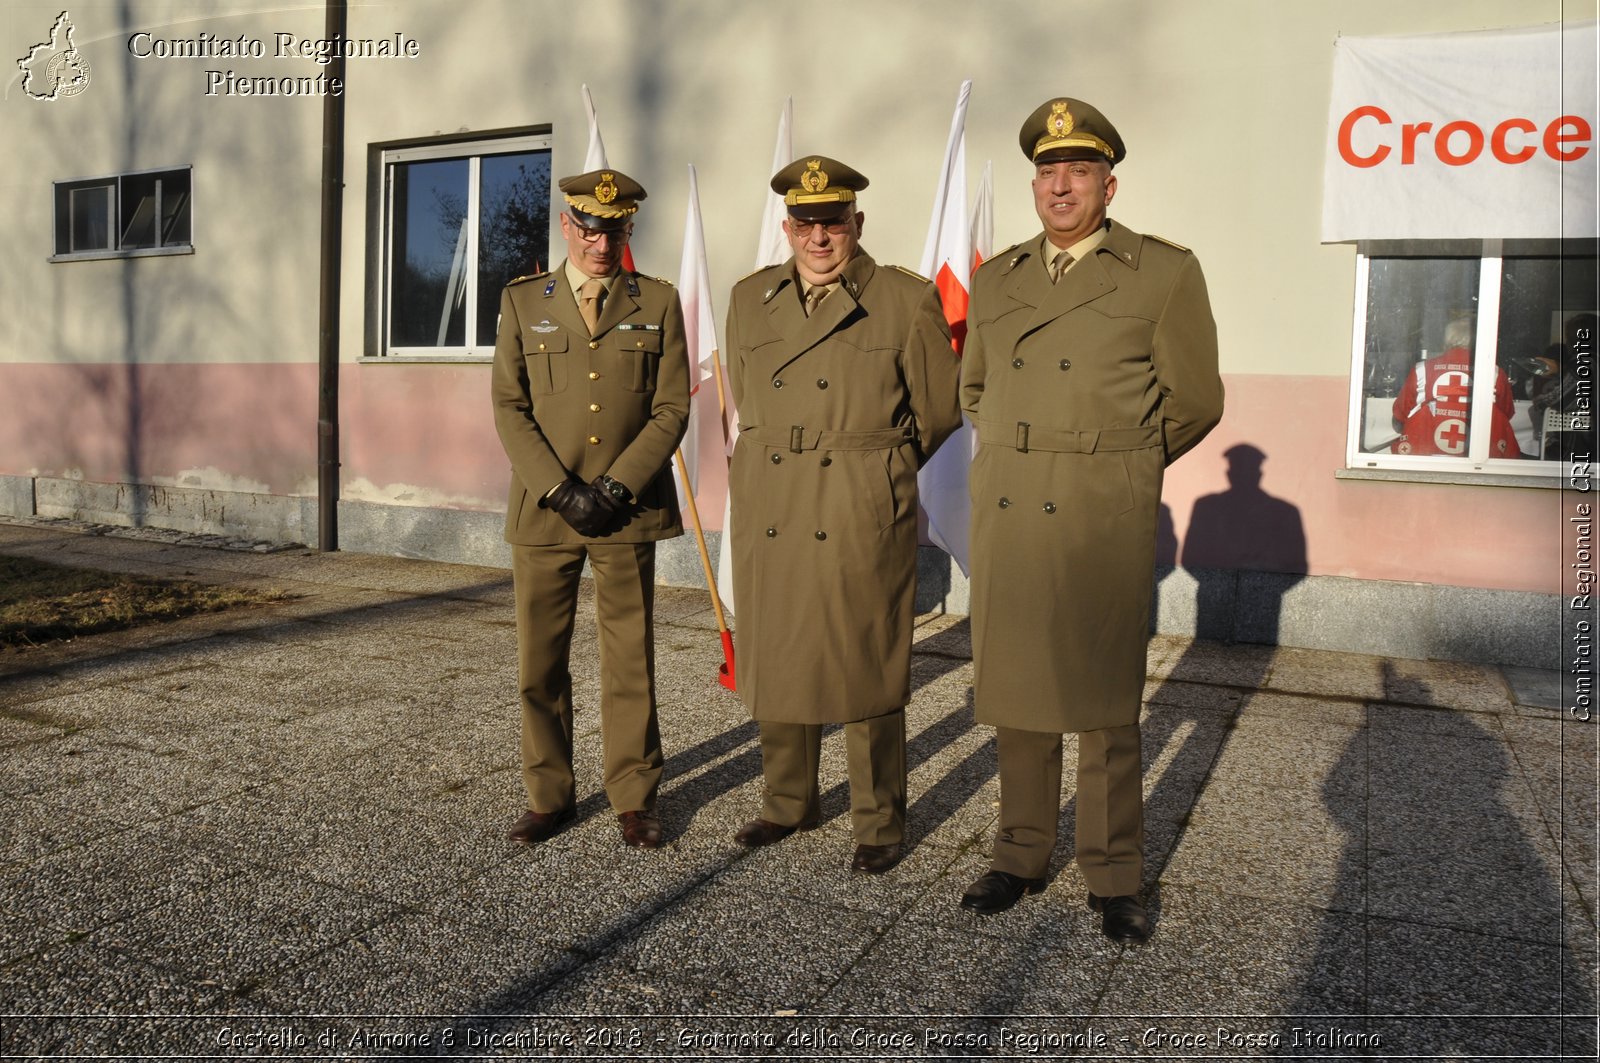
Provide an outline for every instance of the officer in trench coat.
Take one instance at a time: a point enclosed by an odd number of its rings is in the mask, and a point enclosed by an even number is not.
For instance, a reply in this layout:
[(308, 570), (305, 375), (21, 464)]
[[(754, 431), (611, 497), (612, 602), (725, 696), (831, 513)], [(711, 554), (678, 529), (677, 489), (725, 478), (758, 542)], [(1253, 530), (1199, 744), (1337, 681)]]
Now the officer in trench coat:
[(737, 832), (736, 841), (750, 847), (771, 844), (819, 822), (818, 763), (823, 724), (844, 723), (856, 850), (851, 867), (866, 874), (886, 871), (900, 859), (905, 826), (906, 786), (904, 709), (910, 694), (909, 672), (917, 543), (917, 470), (958, 425), (959, 366), (934, 285), (917, 274), (877, 264), (858, 244), (864, 218), (855, 199), (869, 181), (850, 167), (824, 156), (807, 156), (778, 172), (770, 183), (789, 205), (784, 227), (794, 257), (743, 279), (732, 292), (726, 333), (731, 383), (742, 426), (731, 469), (735, 587), (739, 600), (740, 694), (759, 724), (766, 794), (760, 815)]
[(1111, 168), (1126, 155), (1120, 135), (1099, 111), (1077, 99), (1057, 98), (1040, 106), (1021, 127), (1020, 146), (1034, 167), (1033, 194), (1044, 232), (993, 257), (975, 272), (963, 369), (962, 406), (976, 426), (980, 444), (972, 466), (972, 612), (976, 719), (996, 727), (1002, 803), (990, 871), (968, 888), (961, 906), (989, 915), (1043, 889), (1059, 816), (1063, 732), (1077, 732), (1076, 858), (1107, 936), (1126, 944), (1145, 941), (1150, 925), (1137, 896), (1142, 874), (1142, 793), (1139, 728), (1158, 511), (1164, 468), (1198, 443), (1220, 419), (1223, 405), (1215, 328), (1199, 263), (1189, 250), (1110, 221), (1105, 214), (1118, 186)]
[(545, 274), (515, 279), (503, 291), (491, 386), (496, 427), (512, 466), (505, 535), (512, 548), (522, 716), (521, 757), (528, 809), (507, 834), (509, 839), (529, 846), (550, 837), (574, 814), (575, 782), (572, 766), (573, 705), (569, 657), (581, 571), (587, 556), (593, 571), (601, 657), (601, 706), (604, 784), (626, 845), (659, 848), (662, 831), (654, 808), (663, 764), (654, 693), (653, 598), (655, 541), (683, 534), (668, 462), (685, 431), (689, 401), (686, 338), (679, 299), (671, 284), (620, 269), (621, 256), (645, 189), (617, 170), (570, 176), (559, 183), (568, 209), (559, 218), (569, 253), (562, 265)]

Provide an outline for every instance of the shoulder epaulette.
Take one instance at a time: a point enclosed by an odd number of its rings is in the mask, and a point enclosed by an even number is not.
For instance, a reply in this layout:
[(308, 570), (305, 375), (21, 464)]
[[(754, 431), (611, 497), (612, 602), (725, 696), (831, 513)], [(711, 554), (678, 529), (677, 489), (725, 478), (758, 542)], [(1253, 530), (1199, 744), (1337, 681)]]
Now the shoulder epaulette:
[(550, 275), (551, 271), (518, 276), (507, 282), (507, 287), (542, 278)]
[(674, 283), (664, 278), (644, 274), (636, 272), (635, 275), (664, 285), (670, 288), (675, 287)]
[(932, 283), (931, 279), (904, 267), (892, 264), (889, 268), (896, 270), (913, 278), (923, 283)]
[(773, 268), (777, 265), (782, 264), (775, 264), (759, 267), (738, 280), (741, 282)]
[(1144, 234), (1147, 239), (1151, 239), (1171, 247), (1183, 253), (1191, 253), (1191, 249), (1160, 236), (1152, 234)]

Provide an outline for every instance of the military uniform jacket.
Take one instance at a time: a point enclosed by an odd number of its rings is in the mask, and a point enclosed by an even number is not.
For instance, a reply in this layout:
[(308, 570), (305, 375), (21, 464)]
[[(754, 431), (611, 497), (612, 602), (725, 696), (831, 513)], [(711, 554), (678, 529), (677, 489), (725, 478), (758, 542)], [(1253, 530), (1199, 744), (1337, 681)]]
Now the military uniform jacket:
[(792, 261), (741, 280), (732, 293), (727, 332), (730, 378), (742, 428), (731, 467), (734, 585), (738, 603), (739, 691), (756, 720), (797, 723), (851, 722), (891, 712), (907, 703), (917, 540), (917, 469), (961, 422), (958, 407), (959, 368), (934, 285), (905, 271), (881, 267), (859, 250), (841, 274), (840, 285), (806, 318)]
[(976, 717), (983, 723), (1044, 732), (1085, 731), (1136, 723), (1143, 690), (1158, 511), (1164, 467), (1197, 444), (1220, 419), (1223, 405), (1215, 328), (1199, 263), (1189, 251), (1113, 223), (1102, 244), (1053, 284), (1040, 261), (1044, 235), (991, 258), (975, 274), (963, 368), (962, 407), (976, 426), (979, 444), (970, 473), (972, 504), (972, 612)]
[[(664, 539), (682, 534), (675, 487), (668, 464), (685, 431), (689, 407), (686, 338), (678, 295), (670, 284), (624, 271), (606, 299), (596, 335), (591, 338), (562, 269), (513, 282), (503, 291), (492, 377), (492, 396), (497, 430), (512, 467), (505, 528), (506, 541), (519, 546), (602, 541), (624, 543)], [(605, 473), (629, 487), (636, 500), (603, 536), (586, 539), (556, 513), (538, 504), (547, 491), (570, 476), (587, 483)]]

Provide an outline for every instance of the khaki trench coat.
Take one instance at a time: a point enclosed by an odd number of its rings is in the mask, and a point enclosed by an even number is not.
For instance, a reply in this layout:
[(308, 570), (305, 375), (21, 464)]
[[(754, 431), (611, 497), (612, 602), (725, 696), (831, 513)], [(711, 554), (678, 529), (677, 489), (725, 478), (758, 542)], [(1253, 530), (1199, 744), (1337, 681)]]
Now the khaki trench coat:
[(979, 445), (972, 468), (972, 615), (976, 719), (986, 724), (1041, 732), (1078, 732), (1133, 724), (1138, 720), (1144, 679), (1158, 512), (1164, 467), (1197, 444), (1220, 419), (1223, 405), (1215, 328), (1199, 263), (1189, 251), (1112, 223), (1103, 243), (1053, 285), (1040, 259), (1044, 235), (993, 257), (975, 273), (963, 370), (962, 407), (977, 427)]
[[(600, 542), (621, 543), (659, 540), (683, 534), (675, 487), (668, 465), (687, 425), (689, 395), (685, 330), (678, 296), (671, 284), (624, 271), (606, 299), (596, 335), (591, 338), (562, 269), (514, 281), (503, 291), (492, 377), (492, 396), (497, 429), (512, 466), (505, 531), (506, 542), (527, 546)], [(570, 474), (586, 484), (605, 473), (627, 486), (636, 498), (625, 517), (605, 535), (586, 539), (538, 501)]]
[(762, 270), (738, 283), (732, 294), (727, 327), (730, 379), (742, 427), (731, 467), (734, 584), (738, 602), (739, 692), (757, 721), (814, 724), (857, 721), (888, 713), (907, 704), (917, 542), (917, 470), (958, 425), (959, 368), (934, 285), (917, 275), (878, 265), (862, 250), (843, 269), (840, 286), (806, 318), (792, 262)]

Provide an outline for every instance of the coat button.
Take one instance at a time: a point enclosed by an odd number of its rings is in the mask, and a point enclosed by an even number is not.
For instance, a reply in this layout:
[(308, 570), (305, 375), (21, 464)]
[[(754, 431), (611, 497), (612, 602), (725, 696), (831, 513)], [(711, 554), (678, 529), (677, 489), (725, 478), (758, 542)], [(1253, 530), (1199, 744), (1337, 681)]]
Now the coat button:
[(824, 531), (818, 530), (815, 534), (815, 538), (820, 541), (826, 540), (827, 536)]
[(600, 344), (596, 341), (590, 341), (588, 345), (591, 350), (598, 349)]
[(781, 464), (782, 458), (780, 454), (774, 453), (769, 457), (772, 464)]
[(1071, 361), (1068, 359), (1060, 359), (1059, 368), (1064, 371), (1071, 369)]
[(1011, 501), (1006, 497), (1001, 497), (999, 500), (999, 507), (1003, 509), (1010, 507)]
[(602, 410), (602, 406), (597, 403), (592, 403), (589, 408), (593, 412), (599, 412)]
[(824, 467), (831, 465), (832, 461), (831, 457), (824, 456), (820, 461), (820, 465)]
[(1047, 502), (1043, 504), (1044, 513), (1051, 514), (1055, 513), (1057, 508), (1055, 502)]
[(591, 371), (588, 375), (590, 380), (597, 380), (601, 378), (601, 374), (597, 371)]
[(546, 344), (542, 343), (539, 346), (539, 350), (543, 351), (546, 350)]
[(827, 389), (830, 383), (825, 379), (818, 379), (817, 386), (820, 389)]
[(641, 339), (640, 341), (636, 341), (636, 347), (641, 348), (645, 347)]
[(601, 438), (597, 436), (590, 436), (588, 439), (589, 444), (593, 445), (597, 445), (601, 443)]
[(767, 528), (765, 533), (768, 538), (772, 538), (776, 536), (776, 529), (772, 527)]
[(776, 389), (781, 389), (783, 386), (783, 381), (780, 379), (775, 379), (773, 382), (773, 387)]
[(1013, 367), (1019, 369), (1024, 366), (1024, 360), (1020, 357), (1015, 357), (1011, 363)]

